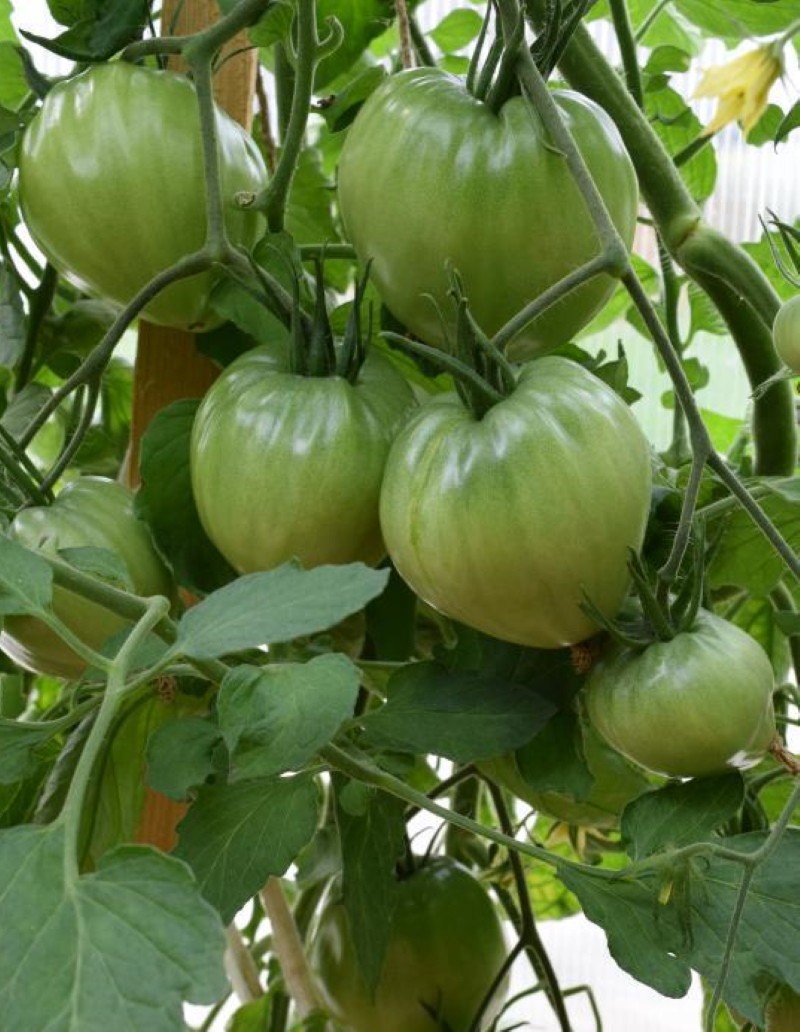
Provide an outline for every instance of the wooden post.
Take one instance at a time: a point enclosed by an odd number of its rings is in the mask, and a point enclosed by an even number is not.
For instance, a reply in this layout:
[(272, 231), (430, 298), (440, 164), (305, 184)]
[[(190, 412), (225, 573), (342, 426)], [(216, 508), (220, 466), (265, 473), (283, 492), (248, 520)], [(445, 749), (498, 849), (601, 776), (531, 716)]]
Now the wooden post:
[[(127, 478), (132, 487), (138, 482), (139, 443), (146, 428), (155, 414), (172, 402), (184, 398), (202, 396), (216, 377), (217, 371), (213, 363), (195, 350), (193, 334), (140, 321), (135, 369), (131, 442), (129, 452)], [(216, 101), (233, 117), (249, 130), (252, 122), (252, 110), (258, 61), (256, 49), (251, 49), (237, 54), (225, 62), (215, 77)], [(175, 827), (185, 812), (185, 806), (149, 789), (135, 840), (169, 851), (176, 844)], [(214, 0), (164, 0), (162, 11), (162, 32), (177, 35), (190, 34), (209, 25), (219, 17), (219, 8)], [(232, 52), (247, 45), (246, 37), (242, 35), (229, 42), (228, 47)]]

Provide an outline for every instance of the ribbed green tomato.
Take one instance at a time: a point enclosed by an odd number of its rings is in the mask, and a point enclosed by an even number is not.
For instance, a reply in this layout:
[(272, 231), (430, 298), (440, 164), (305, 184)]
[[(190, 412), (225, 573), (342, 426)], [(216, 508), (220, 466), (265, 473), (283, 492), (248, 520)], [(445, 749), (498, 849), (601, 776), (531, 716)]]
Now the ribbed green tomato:
[[(468, 871), (451, 860), (441, 858), (428, 862), (399, 884), (388, 949), (373, 1000), (361, 976), (349, 932), (346, 913), (341, 903), (331, 903), (324, 909), (310, 951), (311, 966), (320, 981), (324, 1004), (348, 1032), (435, 1032), (444, 1027), (456, 1032), (467, 1032), (477, 1010), (508, 954), (500, 921), (486, 891)], [(488, 1028), (504, 1003), (506, 983), (499, 986), (485, 1012), (480, 1029)]]
[[(26, 547), (52, 555), (62, 549), (86, 547), (105, 549), (116, 553), (122, 561), (135, 591), (141, 596), (162, 595), (172, 597), (173, 587), (166, 569), (154, 549), (148, 529), (134, 514), (133, 493), (121, 484), (100, 477), (83, 477), (66, 485), (51, 505), (23, 509), (12, 522), (7, 536)], [(74, 679), (83, 673), (87, 664), (51, 630), (34, 617), (10, 616), (5, 618), (0, 647), (20, 665), (35, 672)], [(125, 621), (102, 607), (56, 585), (53, 590), (53, 610), (66, 626), (90, 647), (98, 651), (106, 640), (126, 626)]]
[(415, 400), (412, 390), (388, 360), (370, 350), (354, 385), (340, 377), (297, 376), (289, 371), (289, 351), (283, 344), (277, 343), (252, 350), (231, 364), (209, 390), (196, 414), (191, 441), (191, 476), (194, 496), (203, 528), (221, 553), (241, 573), (270, 569), (295, 557), (307, 568), (326, 563), (378, 562), (385, 553), (378, 517), (378, 500), (385, 462), (391, 441)]
[[(197, 99), (192, 83), (184, 76), (119, 62), (95, 65), (71, 79), (54, 85), (25, 133), (19, 153), (19, 192), (24, 219), (37, 244), (63, 274), (85, 292), (124, 305), (155, 275), (203, 245), (206, 231), (205, 191)], [(238, 191), (260, 191), (266, 184), (265, 166), (255, 143), (239, 125), (218, 108), (216, 124), (226, 227), (231, 241), (250, 248), (263, 230), (263, 220), (257, 213), (236, 208), (234, 197)], [(209, 294), (216, 277), (211, 271), (171, 284), (146, 307), (143, 314), (153, 322), (201, 331), (220, 321), (208, 311)]]
[(589, 727), (585, 730), (583, 743), (587, 765), (595, 780), (586, 799), (577, 799), (567, 793), (553, 790), (538, 790), (530, 786), (523, 775), (526, 753), (535, 754), (537, 747), (536, 737), (514, 753), (478, 764), (481, 770), (531, 806), (538, 812), (569, 824), (602, 828), (615, 827), (625, 806), (652, 786), (642, 771), (632, 765)]
[(649, 511), (651, 479), (649, 446), (630, 409), (609, 387), (576, 363), (551, 355), (522, 366), (515, 390), (477, 421), (455, 395), (441, 395), (423, 407), (396, 439), (388, 459), (380, 504), (381, 524), (388, 551), (402, 577), (422, 599), (445, 614), (500, 639), (534, 647), (553, 648), (577, 643), (598, 630), (580, 606), (585, 593), (606, 616), (615, 615), (628, 589), (627, 550), (640, 548)]
[(594, 667), (587, 681), (586, 707), (590, 721), (612, 746), (647, 769), (673, 777), (705, 776), (752, 766), (760, 761), (776, 733), (772, 701), (774, 682), (771, 664), (761, 646), (744, 631), (712, 613), (700, 610), (692, 628), (668, 641), (656, 642), (643, 649), (613, 647)]
[(772, 329), (774, 346), (779, 357), (793, 372), (800, 374), (800, 293), (785, 302), (778, 311)]
[[(389, 77), (366, 102), (348, 132), (338, 168), (338, 197), (346, 232), (362, 261), (372, 260), (371, 277), (392, 313), (423, 341), (440, 346), (445, 342), (439, 311), (452, 323), (447, 263), (461, 274), (472, 312), (484, 331), (491, 335), (544, 290), (600, 252), (598, 239), (584, 202), (560, 152), (549, 141), (531, 104), (519, 96), (508, 100), (497, 114), (469, 93), (461, 80), (436, 68), (418, 68)], [(596, 103), (572, 91), (554, 91), (553, 95), (623, 239), (630, 246), (636, 224), (638, 189), (634, 169), (612, 120)], [(614, 288), (614, 279), (603, 275), (580, 287), (519, 333), (508, 354), (521, 360), (567, 342), (602, 307)]]

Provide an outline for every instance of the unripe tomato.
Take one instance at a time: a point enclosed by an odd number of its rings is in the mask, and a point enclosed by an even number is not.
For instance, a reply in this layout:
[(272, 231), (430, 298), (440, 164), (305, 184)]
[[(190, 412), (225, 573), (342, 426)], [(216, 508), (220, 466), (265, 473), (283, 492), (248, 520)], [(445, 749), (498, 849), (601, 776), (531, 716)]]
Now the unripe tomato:
[(387, 463), (380, 503), (381, 523), (388, 551), (399, 572), (420, 598), (445, 614), (500, 639), (532, 647), (555, 648), (576, 643), (597, 632), (597, 626), (581, 608), (585, 592), (600, 611), (614, 617), (628, 589), (628, 550), (640, 548), (649, 512), (651, 471), (649, 445), (628, 406), (605, 384), (574, 362), (550, 355), (522, 366), (515, 390), (477, 421), (456, 395), (440, 395), (420, 409), (394, 441)]
[[(192, 82), (184, 76), (118, 61), (97, 65), (53, 87), (24, 135), (19, 156), (19, 194), (24, 220), (39, 247), (65, 276), (87, 293), (124, 305), (158, 273), (203, 245), (206, 232), (206, 202), (197, 98)], [(233, 202), (237, 191), (259, 191), (267, 184), (264, 163), (252, 138), (220, 108), (216, 111), (216, 125), (226, 228), (232, 242), (250, 248), (259, 236), (264, 222), (256, 212), (239, 209)], [(211, 271), (171, 284), (146, 306), (142, 314), (153, 322), (200, 331), (219, 321), (207, 308), (215, 276)]]
[(799, 293), (782, 304), (775, 318), (772, 329), (774, 346), (779, 357), (789, 369), (796, 373), (800, 374), (800, 295)]
[[(533, 298), (601, 251), (595, 228), (562, 154), (550, 142), (532, 105), (520, 96), (508, 100), (497, 114), (469, 93), (461, 80), (434, 67), (409, 70), (390, 77), (369, 97), (348, 132), (338, 169), (338, 196), (345, 229), (361, 261), (372, 260), (371, 275), (382, 298), (394, 315), (422, 340), (439, 347), (445, 342), (441, 317), (451, 320), (448, 265), (460, 272), (473, 315), (484, 331), (491, 336)], [(596, 103), (570, 90), (552, 93), (624, 241), (630, 246), (636, 224), (638, 193), (635, 171), (612, 120)], [(516, 335), (508, 355), (522, 360), (567, 342), (608, 300), (616, 281), (603, 274), (572, 292)]]
[[(343, 905), (335, 901), (324, 908), (310, 951), (310, 963), (320, 982), (324, 1004), (348, 1032), (435, 1032), (442, 1028), (465, 1032), (507, 956), (501, 923), (485, 889), (465, 868), (443, 857), (429, 862), (400, 882), (388, 949), (373, 999), (359, 971)], [(504, 1002), (506, 983), (500, 984), (484, 1014), (481, 1030), (488, 1028)]]
[(760, 761), (776, 733), (772, 701), (774, 682), (771, 664), (761, 646), (743, 630), (714, 614), (700, 610), (692, 628), (667, 641), (656, 642), (641, 650), (614, 647), (594, 665), (587, 681), (586, 711), (593, 725), (614, 748), (651, 771), (673, 777), (704, 776), (752, 766)]
[(337, 376), (304, 376), (291, 373), (288, 347), (278, 342), (247, 352), (230, 365), (208, 391), (196, 415), (191, 438), (191, 474), (194, 497), (205, 532), (228, 561), (241, 573), (270, 569), (295, 557), (307, 568), (325, 563), (378, 562), (385, 553), (378, 517), (379, 492), (389, 446), (409, 409), (415, 404), (413, 392), (399, 372), (375, 350), (369, 352), (354, 384)]
[[(66, 485), (52, 504), (24, 509), (13, 520), (8, 532), (9, 537), (28, 548), (53, 555), (60, 549), (90, 547), (114, 551), (123, 562), (135, 591), (144, 597), (159, 594), (171, 597), (173, 589), (167, 571), (154, 549), (148, 529), (134, 514), (132, 493), (121, 484), (98, 477), (83, 477)], [(10, 616), (5, 619), (0, 646), (18, 664), (35, 672), (76, 679), (85, 671), (86, 663), (51, 630), (33, 616)], [(90, 647), (98, 651), (106, 640), (127, 625), (122, 618), (96, 604), (56, 585), (53, 590), (53, 610), (66, 626)]]

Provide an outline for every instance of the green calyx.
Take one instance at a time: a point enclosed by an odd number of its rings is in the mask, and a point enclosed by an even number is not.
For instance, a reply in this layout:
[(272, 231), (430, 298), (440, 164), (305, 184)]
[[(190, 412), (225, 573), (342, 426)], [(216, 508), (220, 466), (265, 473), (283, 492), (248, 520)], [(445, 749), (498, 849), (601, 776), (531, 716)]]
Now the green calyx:
[(355, 384), (366, 355), (367, 346), (372, 334), (371, 313), (368, 319), (366, 335), (362, 335), (362, 309), (369, 273), (369, 265), (358, 283), (343, 337), (337, 344), (328, 312), (322, 260), (316, 260), (316, 300), (313, 318), (309, 319), (301, 307), (300, 296), (301, 285), (299, 274), (294, 275), (290, 349), (291, 371), (297, 375), (316, 377), (340, 377)]

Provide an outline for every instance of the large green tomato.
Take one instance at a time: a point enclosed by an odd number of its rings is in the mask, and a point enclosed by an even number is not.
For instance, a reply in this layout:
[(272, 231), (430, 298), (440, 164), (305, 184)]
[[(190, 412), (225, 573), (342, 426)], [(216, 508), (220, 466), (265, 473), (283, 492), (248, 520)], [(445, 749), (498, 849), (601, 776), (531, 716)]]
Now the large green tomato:
[[(389, 310), (427, 344), (443, 345), (444, 336), (439, 309), (452, 326), (448, 263), (461, 274), (473, 315), (490, 336), (537, 295), (601, 251), (596, 231), (562, 154), (550, 143), (532, 106), (520, 96), (508, 100), (497, 115), (467, 91), (461, 80), (438, 69), (419, 68), (390, 77), (368, 99), (348, 132), (338, 168), (338, 197), (346, 232), (362, 261), (372, 260), (371, 275)], [(554, 91), (553, 95), (623, 239), (630, 246), (636, 224), (638, 189), (633, 167), (612, 120), (594, 102), (572, 91)], [(509, 356), (518, 360), (565, 343), (593, 317), (614, 290), (615, 280), (603, 275), (580, 287), (523, 330), (513, 342)]]
[[(12, 522), (8, 534), (11, 539), (31, 549), (54, 555), (60, 549), (92, 547), (115, 552), (121, 558), (136, 593), (143, 596), (161, 595), (172, 596), (173, 590), (167, 571), (155, 551), (147, 527), (134, 514), (132, 493), (121, 484), (98, 477), (84, 477), (67, 484), (50, 506), (32, 507), (21, 511)], [(20, 665), (32, 671), (74, 679), (85, 671), (86, 663), (51, 630), (34, 617), (14, 616), (5, 619), (0, 642), (2, 649)], [(106, 640), (126, 626), (125, 621), (98, 605), (57, 586), (53, 590), (53, 610), (66, 626), (90, 647), (98, 651)]]
[(370, 350), (354, 385), (340, 377), (297, 376), (289, 371), (289, 347), (277, 343), (247, 352), (228, 367), (209, 390), (196, 415), (191, 442), (191, 474), (193, 491), (203, 528), (221, 553), (241, 573), (270, 569), (295, 557), (307, 568), (326, 563), (378, 562), (385, 553), (378, 517), (378, 500), (386, 457), (394, 435), (415, 400), (411, 388), (386, 358)]
[[(19, 156), (19, 192), (24, 219), (35, 241), (57, 268), (82, 290), (124, 306), (153, 276), (203, 245), (206, 231), (204, 179), (197, 99), (193, 85), (185, 76), (119, 62), (97, 65), (53, 87), (24, 135)], [(256, 242), (264, 223), (257, 213), (236, 208), (234, 197), (238, 191), (260, 191), (266, 184), (265, 167), (255, 143), (240, 126), (218, 108), (216, 124), (226, 226), (231, 241), (249, 248)], [(170, 285), (146, 307), (143, 314), (153, 322), (200, 331), (219, 321), (207, 309), (215, 275), (210, 271)]]
[[(464, 868), (450, 860), (440, 858), (429, 862), (400, 883), (387, 952), (373, 999), (359, 971), (343, 905), (331, 902), (323, 911), (310, 951), (311, 966), (320, 981), (324, 1004), (348, 1032), (435, 1032), (442, 1028), (463, 1032), (472, 1028), (472, 1018), (508, 955), (501, 924), (484, 887)], [(485, 1013), (481, 1028), (488, 1028), (503, 1004), (507, 985), (500, 985)]]
[(800, 293), (785, 302), (779, 309), (774, 321), (772, 330), (774, 345), (780, 359), (794, 372), (800, 374)]
[(551, 790), (538, 790), (530, 786), (524, 776), (526, 754), (535, 754), (537, 747), (536, 737), (514, 753), (478, 764), (480, 769), (540, 813), (569, 824), (602, 828), (616, 827), (624, 807), (652, 786), (641, 770), (632, 765), (589, 727), (585, 730), (583, 741), (586, 763), (595, 780), (586, 799), (577, 799), (566, 792)]
[(709, 776), (734, 768), (745, 769), (760, 761), (776, 733), (772, 701), (774, 683), (771, 665), (762, 647), (744, 631), (712, 613), (701, 610), (692, 628), (668, 641), (654, 643), (641, 650), (614, 647), (597, 663), (588, 677), (586, 703), (589, 720), (613, 747), (647, 769), (673, 777)]
[(585, 593), (607, 617), (615, 615), (628, 589), (627, 550), (640, 548), (649, 511), (651, 476), (649, 445), (630, 410), (610, 388), (580, 366), (563, 358), (550, 356), (523, 365), (514, 391), (477, 421), (455, 395), (441, 395), (423, 407), (399, 435), (389, 454), (381, 497), (381, 523), (388, 551), (402, 577), (423, 600), (447, 615), (498, 638), (531, 647), (553, 648), (573, 644), (597, 632), (597, 626), (580, 607)]

